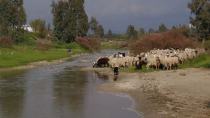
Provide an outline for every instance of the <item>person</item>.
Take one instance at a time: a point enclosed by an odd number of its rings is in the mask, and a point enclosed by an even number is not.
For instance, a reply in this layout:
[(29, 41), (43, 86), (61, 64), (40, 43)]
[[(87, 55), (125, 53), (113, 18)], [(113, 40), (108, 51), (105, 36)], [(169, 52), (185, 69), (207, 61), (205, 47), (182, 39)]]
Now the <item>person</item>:
[(113, 70), (114, 71), (114, 75), (119, 75), (119, 67), (115, 66)]
[(120, 67), (116, 66), (113, 68), (114, 76), (113, 80), (116, 81), (117, 81), (119, 73), (119, 68)]

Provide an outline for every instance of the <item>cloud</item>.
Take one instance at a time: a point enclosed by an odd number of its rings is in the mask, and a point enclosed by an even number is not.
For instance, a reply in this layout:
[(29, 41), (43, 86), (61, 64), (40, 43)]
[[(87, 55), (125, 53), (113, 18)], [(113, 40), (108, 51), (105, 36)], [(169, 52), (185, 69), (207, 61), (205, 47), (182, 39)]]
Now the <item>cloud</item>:
[(183, 24), (188, 22), (189, 12), (189, 10), (187, 10), (187, 3), (191, 1), (189, 0), (86, 0), (86, 6), (87, 12), (89, 16), (94, 16), (107, 28), (112, 28), (116, 31), (122, 31), (126, 29), (127, 25), (132, 24), (133, 24), (139, 27), (143, 27), (147, 28), (152, 27), (156, 27), (161, 23), (165, 23), (169, 26), (177, 24)]
[[(86, 6), (89, 13), (90, 11), (90, 14), (99, 15), (108, 15), (127, 14), (139, 14), (152, 16), (157, 15), (161, 15), (168, 14), (176, 12), (180, 12), (181, 10), (186, 9), (183, 7), (187, 7), (186, 4), (187, 4), (189, 0), (148, 0), (86, 0)], [(181, 11), (184, 12), (186, 11)]]
[[(179, 24), (189, 23), (189, 11), (187, 8), (187, 3), (191, 1), (192, 0), (85, 0), (85, 5), (87, 13), (89, 17), (92, 16), (96, 17), (103, 26), (107, 29), (111, 29), (116, 32), (121, 32), (125, 31), (128, 25), (131, 24), (135, 25), (138, 27), (143, 27), (148, 29), (150, 27), (157, 27), (160, 23), (164, 23), (169, 26)], [(48, 21), (46, 22), (52, 23), (51, 7), (50, 6), (52, 2), (52, 0), (24, 0), (27, 13), (28, 17), (29, 20), (37, 18), (42, 18), (46, 20)]]

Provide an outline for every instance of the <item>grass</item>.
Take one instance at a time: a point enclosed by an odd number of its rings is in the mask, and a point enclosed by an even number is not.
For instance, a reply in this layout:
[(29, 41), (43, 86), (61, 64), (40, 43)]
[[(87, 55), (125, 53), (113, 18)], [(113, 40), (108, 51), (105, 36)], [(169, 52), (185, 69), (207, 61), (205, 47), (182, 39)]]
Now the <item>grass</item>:
[[(190, 60), (179, 66), (180, 69), (189, 68), (209, 68), (210, 70), (210, 56), (209, 54), (205, 54), (203, 55), (202, 55), (194, 59)], [(125, 72), (133, 73), (140, 72), (146, 73), (151, 72), (158, 71), (154, 69), (147, 69), (144, 65), (143, 68), (140, 70), (135, 69), (135, 67), (124, 68), (120, 68), (120, 71)]]
[[(46, 61), (50, 61), (59, 59), (69, 57), (70, 55), (67, 51), (67, 47), (60, 45), (62, 47), (58, 48), (50, 48), (49, 50), (43, 51), (39, 50), (32, 46), (20, 45), (15, 45), (17, 46), (13, 46), (13, 48), (0, 48), (0, 68), (4, 68), (13, 67), (24, 65), (34, 62), (46, 60)], [(73, 55), (86, 52), (86, 50), (78, 45), (76, 44), (69, 44), (68, 47), (72, 49), (72, 51), (71, 55)]]
[(209, 54), (206, 54), (202, 55), (196, 58), (185, 62), (184, 64), (180, 65), (180, 68), (210, 68), (210, 55)]

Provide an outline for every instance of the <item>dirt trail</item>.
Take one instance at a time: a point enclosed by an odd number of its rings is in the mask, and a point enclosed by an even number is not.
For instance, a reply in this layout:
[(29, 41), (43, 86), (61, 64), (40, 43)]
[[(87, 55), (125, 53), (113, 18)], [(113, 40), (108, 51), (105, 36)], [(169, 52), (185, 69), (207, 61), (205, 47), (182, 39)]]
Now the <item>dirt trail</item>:
[[(210, 118), (210, 70), (204, 69), (183, 69), (185, 70), (167, 71), (163, 71), (148, 73), (121, 73), (117, 82), (113, 82), (107, 83), (99, 87), (100, 90), (111, 92), (115, 92), (119, 93), (120, 92), (128, 94), (136, 101), (136, 109), (140, 112), (144, 113), (145, 118)], [(107, 74), (112, 72), (105, 70), (107, 71), (102, 70), (98, 70), (99, 73), (104, 72), (101, 74)], [(110, 77), (113, 75), (109, 75)]]

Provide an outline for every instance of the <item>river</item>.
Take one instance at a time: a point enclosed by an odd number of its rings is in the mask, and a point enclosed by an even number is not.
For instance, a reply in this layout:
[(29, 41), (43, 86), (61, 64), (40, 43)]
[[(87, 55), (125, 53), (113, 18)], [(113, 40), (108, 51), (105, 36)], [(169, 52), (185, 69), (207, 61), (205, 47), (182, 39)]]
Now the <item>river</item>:
[(67, 61), (63, 63), (52, 65), (48, 65), (27, 70), (16, 75), (11, 77), (0, 78), (0, 118), (141, 118), (133, 109), (134, 102), (128, 97), (124, 95), (116, 95), (108, 93), (101, 92), (97, 90), (97, 86), (106, 82), (112, 82), (108, 76), (100, 76), (96, 73), (92, 71), (80, 71), (80, 68), (85, 67), (91, 66), (93, 61), (98, 57), (112, 54), (115, 51), (103, 51), (99, 53), (89, 54), (81, 56), (72, 60)]

